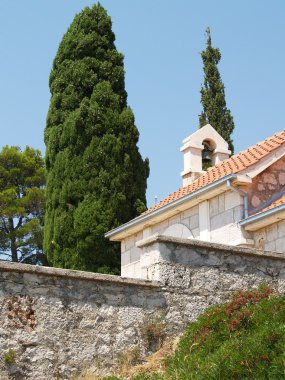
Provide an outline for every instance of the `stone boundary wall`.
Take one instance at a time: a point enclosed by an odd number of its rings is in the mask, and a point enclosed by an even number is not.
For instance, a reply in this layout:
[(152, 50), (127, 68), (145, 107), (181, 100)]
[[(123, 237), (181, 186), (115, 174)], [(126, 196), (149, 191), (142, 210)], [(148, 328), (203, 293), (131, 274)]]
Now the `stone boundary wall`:
[[(41, 380), (73, 378), (85, 369), (92, 367), (106, 371), (118, 361), (120, 354), (137, 346), (145, 353), (147, 348), (142, 337), (142, 327), (145, 321), (151, 318), (159, 318), (166, 307), (166, 301), (158, 283), (141, 280), (124, 279), (120, 277), (76, 271), (0, 262), (0, 379), (34, 379)], [(10, 349), (16, 353), (14, 362), (4, 364)]]
[[(142, 253), (142, 264), (149, 280), (137, 280), (91, 273), (0, 262), (0, 379), (35, 379), (39, 380), (72, 379), (79, 373), (87, 369), (110, 373), (118, 361), (130, 350), (137, 350), (144, 355), (156, 349), (157, 340), (148, 344), (147, 329), (151, 323), (163, 329), (165, 337), (181, 332), (189, 322), (194, 320), (209, 306), (227, 301), (234, 291), (256, 287), (263, 283), (267, 283), (277, 291), (281, 292), (285, 291), (285, 255), (208, 243), (192, 240), (185, 240), (157, 235), (140, 242)], [(10, 348), (16, 354), (12, 363), (4, 363)]]

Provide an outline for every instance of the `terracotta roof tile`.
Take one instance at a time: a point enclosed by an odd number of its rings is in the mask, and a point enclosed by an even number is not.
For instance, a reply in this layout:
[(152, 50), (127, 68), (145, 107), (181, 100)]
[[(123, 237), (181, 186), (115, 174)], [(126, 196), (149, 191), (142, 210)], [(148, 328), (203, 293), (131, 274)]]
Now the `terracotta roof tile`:
[(285, 194), (280, 197), (280, 198), (273, 202), (268, 206), (257, 213), (258, 214), (262, 213), (269, 210), (282, 205), (285, 204)]
[(188, 186), (181, 188), (150, 208), (141, 215), (145, 215), (166, 205), (207, 185), (228, 175), (237, 173), (247, 168), (256, 163), (270, 153), (285, 143), (285, 129), (264, 140), (232, 157), (219, 163), (213, 167), (209, 168), (206, 173), (201, 176)]

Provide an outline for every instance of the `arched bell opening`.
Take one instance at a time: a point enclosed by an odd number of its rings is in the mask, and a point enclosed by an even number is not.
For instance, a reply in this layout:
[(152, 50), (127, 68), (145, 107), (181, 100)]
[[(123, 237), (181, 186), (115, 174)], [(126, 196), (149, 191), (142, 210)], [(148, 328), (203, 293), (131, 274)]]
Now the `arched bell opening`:
[(205, 139), (202, 143), (203, 147), (202, 154), (202, 169), (206, 171), (208, 168), (213, 166), (214, 165), (213, 158), (213, 153), (216, 147), (216, 146), (215, 142), (209, 139)]

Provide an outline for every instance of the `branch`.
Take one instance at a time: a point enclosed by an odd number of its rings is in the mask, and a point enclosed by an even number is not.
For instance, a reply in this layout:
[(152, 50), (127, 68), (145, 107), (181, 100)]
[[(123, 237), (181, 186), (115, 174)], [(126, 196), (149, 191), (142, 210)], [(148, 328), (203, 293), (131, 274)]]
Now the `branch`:
[(5, 218), (2, 218), (2, 220), (5, 232), (8, 234), (10, 233), (9, 229), (7, 227), (5, 220)]
[(20, 217), (18, 222), (15, 228), (16, 231), (22, 224), (22, 221), (23, 217)]

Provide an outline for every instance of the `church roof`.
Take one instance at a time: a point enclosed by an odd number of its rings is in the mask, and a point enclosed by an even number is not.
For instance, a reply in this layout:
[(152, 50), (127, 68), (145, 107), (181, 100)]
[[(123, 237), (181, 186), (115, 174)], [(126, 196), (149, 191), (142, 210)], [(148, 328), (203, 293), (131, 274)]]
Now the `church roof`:
[[(237, 174), (257, 163), (283, 144), (285, 143), (285, 130), (283, 130), (247, 149), (227, 159), (208, 169), (206, 173), (202, 175), (191, 184), (181, 188), (174, 192), (164, 199), (144, 212), (141, 216), (148, 214), (173, 202), (189, 194), (231, 174)], [(279, 201), (285, 203), (285, 198), (282, 197)], [(268, 207), (275, 207), (274, 203)]]

